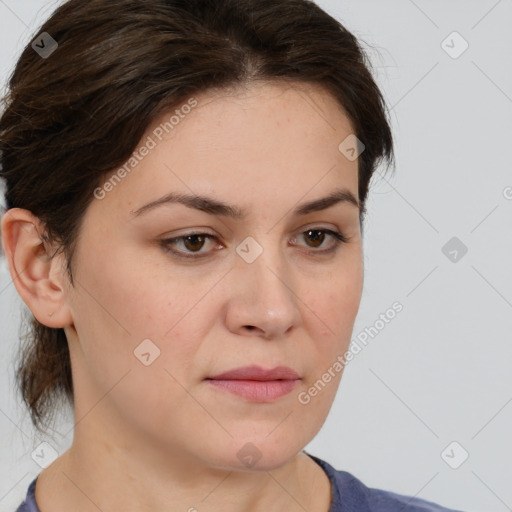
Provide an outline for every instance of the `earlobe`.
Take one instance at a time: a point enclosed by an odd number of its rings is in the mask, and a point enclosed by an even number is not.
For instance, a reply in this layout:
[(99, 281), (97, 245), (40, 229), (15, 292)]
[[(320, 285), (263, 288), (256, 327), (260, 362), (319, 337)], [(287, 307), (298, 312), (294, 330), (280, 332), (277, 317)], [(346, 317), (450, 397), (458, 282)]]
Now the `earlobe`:
[(3, 215), (1, 225), (2, 243), (13, 282), (19, 294), (35, 317), (42, 324), (54, 328), (60, 328), (72, 324), (73, 320), (67, 302), (68, 286), (61, 253), (52, 257), (51, 248), (44, 238), (44, 229), (41, 222), (30, 211), (19, 208), (12, 208)]

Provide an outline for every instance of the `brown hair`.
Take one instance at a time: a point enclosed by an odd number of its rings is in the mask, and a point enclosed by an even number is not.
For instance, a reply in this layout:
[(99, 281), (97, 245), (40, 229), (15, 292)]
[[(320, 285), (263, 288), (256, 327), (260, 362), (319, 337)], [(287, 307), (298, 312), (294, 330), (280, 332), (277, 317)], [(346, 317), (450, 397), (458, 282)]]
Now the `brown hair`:
[[(9, 80), (9, 88), (0, 122), (1, 176), (6, 181), (5, 201), (7, 209), (15, 207), (27, 209), (40, 219), (46, 231), (43, 236), (65, 254), (70, 281), (73, 285), (73, 255), (84, 213), (107, 173), (127, 161), (152, 121), (194, 94), (210, 90), (242, 85), (255, 81), (287, 80), (321, 85), (336, 98), (349, 117), (355, 134), (366, 146), (358, 161), (359, 197), (362, 205), (361, 220), (372, 174), (381, 161), (394, 162), (393, 142), (384, 99), (371, 74), (371, 64), (355, 36), (313, 2), (308, 0), (78, 0), (70, 0), (59, 7), (36, 33), (49, 33), (59, 46), (44, 59), (31, 44), (24, 49)], [(68, 347), (64, 330), (46, 327), (31, 316), (16, 369), (16, 383), (37, 430), (55, 413), (57, 397), (73, 407), (73, 387)]]

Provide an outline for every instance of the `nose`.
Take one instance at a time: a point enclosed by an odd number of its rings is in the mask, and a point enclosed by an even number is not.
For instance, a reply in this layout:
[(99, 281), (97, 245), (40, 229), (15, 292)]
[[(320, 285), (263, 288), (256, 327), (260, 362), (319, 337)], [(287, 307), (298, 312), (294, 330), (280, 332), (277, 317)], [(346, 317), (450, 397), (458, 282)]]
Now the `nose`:
[(291, 270), (281, 249), (270, 247), (270, 240), (264, 245), (259, 238), (258, 242), (263, 251), (252, 261), (242, 256), (236, 255), (234, 267), (230, 273), (229, 294), (226, 318), (227, 326), (231, 332), (244, 335), (248, 334), (257, 335), (267, 339), (275, 339), (283, 337), (299, 325), (301, 319), (299, 306), (301, 301), (294, 290), (296, 288)]

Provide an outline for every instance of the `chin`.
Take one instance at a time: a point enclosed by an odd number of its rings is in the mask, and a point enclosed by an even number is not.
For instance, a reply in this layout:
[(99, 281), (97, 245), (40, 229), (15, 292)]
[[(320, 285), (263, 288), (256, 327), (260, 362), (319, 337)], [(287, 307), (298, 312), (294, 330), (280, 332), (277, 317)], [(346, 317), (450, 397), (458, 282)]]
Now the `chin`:
[(238, 438), (231, 441), (231, 447), (228, 451), (230, 460), (226, 461), (230, 469), (238, 471), (248, 471), (252, 472), (265, 471), (271, 471), (279, 468), (291, 461), (306, 445), (297, 440), (292, 439), (285, 442), (281, 439), (270, 440), (270, 436), (266, 433), (260, 437), (255, 436), (242, 439)]

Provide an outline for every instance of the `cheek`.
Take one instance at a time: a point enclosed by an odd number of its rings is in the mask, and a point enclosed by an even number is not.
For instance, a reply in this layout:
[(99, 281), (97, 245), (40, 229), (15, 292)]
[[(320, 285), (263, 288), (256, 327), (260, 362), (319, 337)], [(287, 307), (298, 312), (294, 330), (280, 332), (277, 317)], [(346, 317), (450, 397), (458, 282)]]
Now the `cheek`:
[(129, 381), (134, 393), (138, 393), (138, 386), (144, 387), (150, 384), (154, 393), (143, 402), (164, 400), (158, 390), (166, 390), (174, 375), (178, 382), (184, 383), (194, 375), (194, 356), (210, 326), (207, 320), (215, 315), (206, 307), (207, 301), (201, 299), (212, 285), (212, 278), (202, 280), (196, 284), (192, 284), (180, 273), (162, 269), (156, 271), (154, 265), (141, 259), (137, 267), (131, 263), (131, 257), (126, 253), (108, 258), (108, 263), (101, 266), (97, 260), (84, 269), (83, 279), (88, 276), (85, 286), (96, 293), (93, 299), (88, 293), (83, 293), (76, 308), (82, 321), (77, 323), (77, 329), (85, 347), (85, 363), (94, 379), (104, 388), (109, 387), (126, 372), (130, 370)]
[(328, 279), (322, 279), (309, 288), (307, 304), (309, 310), (307, 314), (308, 322), (307, 329), (310, 334), (307, 360), (307, 376), (303, 391), (307, 392), (308, 405), (302, 405), (322, 417), (328, 413), (343, 374), (344, 368), (339, 361), (343, 359), (349, 347), (355, 321), (359, 308), (362, 290), (362, 264), (359, 259), (354, 259), (351, 265), (347, 264), (338, 272), (333, 272)]
[(305, 302), (311, 311), (317, 319), (318, 334), (339, 342), (349, 337), (358, 312), (361, 298), (363, 282), (362, 264), (356, 262), (352, 265), (348, 265), (340, 271), (332, 271), (327, 277), (309, 284), (308, 289), (304, 291)]
[(78, 279), (83, 286), (74, 303), (75, 325), (79, 338), (79, 350), (73, 350), (74, 368), (74, 378), (80, 391), (80, 401), (76, 403), (77, 417), (87, 416), (91, 421), (101, 417), (111, 419), (110, 425), (116, 425), (119, 414), (141, 429), (155, 432), (168, 430), (170, 417), (175, 410), (186, 410), (190, 405), (190, 397), (184, 389), (194, 370), (193, 356), (197, 349), (197, 344), (200, 334), (196, 316), (187, 314), (189, 300), (178, 301), (172, 294), (172, 290), (158, 281), (149, 281), (142, 285), (139, 275), (124, 272), (121, 265), (104, 265), (99, 272), (88, 272), (89, 279), (85, 280), (86, 266), (84, 272)]
[[(141, 266), (130, 266), (128, 261), (117, 253), (106, 255), (90, 252), (80, 263), (76, 283), (76, 291), (72, 299), (72, 308), (79, 346), (75, 350), (76, 364), (80, 369), (80, 373), (87, 373), (92, 382), (104, 389), (109, 388), (123, 375), (134, 367), (143, 366), (134, 352), (144, 339), (152, 339), (157, 346), (161, 346), (160, 333), (169, 329), (173, 322), (169, 313), (172, 309), (173, 300), (168, 295), (161, 297), (154, 288), (154, 281), (145, 281)], [(167, 315), (162, 315), (162, 310), (167, 310)]]

